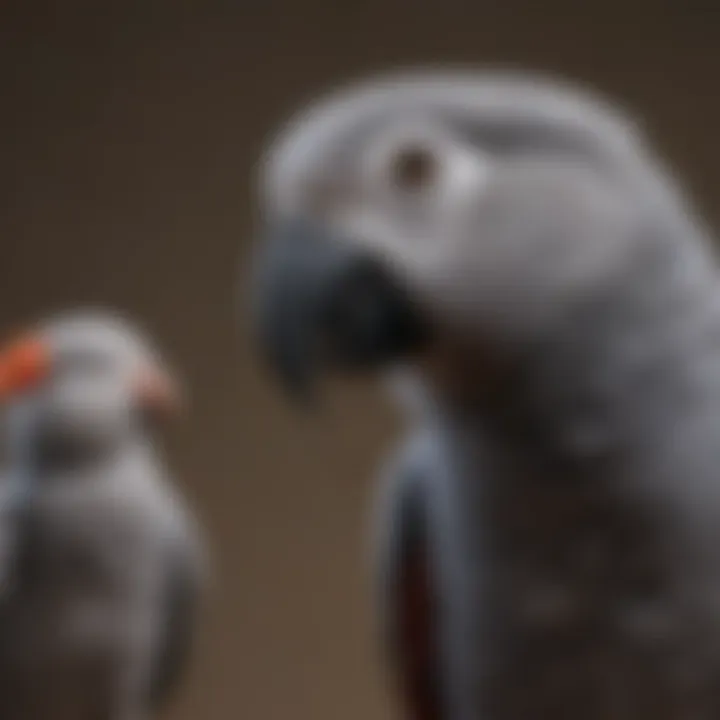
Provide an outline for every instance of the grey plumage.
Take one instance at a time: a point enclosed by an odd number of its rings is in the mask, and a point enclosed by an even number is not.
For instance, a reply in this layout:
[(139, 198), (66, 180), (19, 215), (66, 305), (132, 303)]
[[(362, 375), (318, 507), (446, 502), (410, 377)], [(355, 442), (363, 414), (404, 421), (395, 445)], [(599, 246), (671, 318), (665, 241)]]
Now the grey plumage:
[(80, 312), (60, 316), (32, 330), (34, 346), (43, 349), (43, 367), (36, 367), (32, 380), (19, 387), (11, 380), (22, 374), (10, 367), (24, 356), (11, 348), (0, 360), (0, 384), (7, 400), (7, 427), (16, 429), (8, 438), (6, 478), (21, 477), (22, 502), (4, 517), (1, 529), (16, 537), (9, 572), (11, 583), (0, 595), (0, 715), (5, 720), (140, 720), (151, 717), (168, 698), (187, 661), (204, 577), (203, 549), (195, 521), (173, 485), (149, 424), (161, 408), (161, 392), (170, 392), (164, 362), (139, 331), (127, 322), (108, 313)]
[[(720, 715), (720, 609), (720, 317), (718, 268), (707, 230), (638, 125), (611, 104), (587, 92), (547, 78), (507, 74), (417, 72), (361, 83), (314, 105), (287, 126), (266, 154), (261, 180), (261, 209), (276, 236), (257, 293), (268, 356), (283, 379), (308, 386), (319, 371), (400, 368), (417, 386), (408, 450), (402, 453), (381, 501), (378, 586), (385, 629), (405, 677), (425, 666), (425, 678), (407, 680), (413, 716), (456, 720), (542, 718), (713, 718)], [(281, 252), (314, 228), (316, 238), (347, 258), (341, 272), (314, 274), (295, 266), (293, 291), (282, 297), (274, 285), (300, 255), (306, 267), (321, 250)], [(410, 637), (404, 559), (422, 557), (425, 598), (419, 644)], [(423, 325), (424, 330), (400, 341), (388, 331), (387, 312)], [(373, 268), (373, 282), (347, 283), (359, 265)], [(430, 673), (440, 700), (418, 699)], [(377, 285), (401, 289), (377, 307)], [(410, 643), (435, 662), (409, 657)], [(289, 378), (301, 357), (303, 372)]]

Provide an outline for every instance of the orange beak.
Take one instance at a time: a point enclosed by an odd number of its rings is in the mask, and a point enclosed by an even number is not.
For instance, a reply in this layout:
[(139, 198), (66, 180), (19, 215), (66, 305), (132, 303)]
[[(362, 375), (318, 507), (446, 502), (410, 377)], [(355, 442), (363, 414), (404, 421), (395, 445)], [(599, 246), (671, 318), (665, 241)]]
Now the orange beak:
[(156, 366), (150, 365), (142, 369), (136, 376), (134, 390), (135, 396), (140, 406), (155, 415), (159, 415), (163, 417), (178, 415), (183, 405), (179, 385), (170, 376), (168, 372)]
[(46, 343), (36, 336), (27, 336), (14, 341), (0, 353), (0, 400), (7, 400), (37, 387), (48, 375), (50, 371), (50, 351)]

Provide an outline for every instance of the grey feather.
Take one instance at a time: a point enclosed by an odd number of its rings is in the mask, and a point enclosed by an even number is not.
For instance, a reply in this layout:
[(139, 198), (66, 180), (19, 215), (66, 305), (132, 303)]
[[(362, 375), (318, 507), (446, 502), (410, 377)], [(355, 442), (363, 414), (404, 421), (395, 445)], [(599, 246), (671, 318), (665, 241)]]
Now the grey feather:
[(199, 563), (197, 547), (188, 549), (184, 544), (173, 544), (167, 563), (166, 580), (163, 592), (164, 606), (160, 637), (157, 646), (156, 658), (149, 685), (149, 703), (151, 707), (161, 709), (173, 695), (186, 673), (195, 645), (204, 574)]
[[(440, 640), (438, 677), (444, 687), (446, 720), (583, 717), (681, 720), (720, 715), (720, 478), (720, 275), (707, 228), (639, 125), (595, 94), (543, 77), (485, 73), (416, 73), (362, 82), (313, 105), (285, 127), (265, 156), (260, 204), (269, 222), (301, 216), (335, 237), (338, 245), (377, 263), (404, 289), (432, 330), (431, 338), (386, 361), (408, 367), (423, 393), (419, 417), (425, 437), (407, 459), (420, 476), (438, 603), (435, 624)], [(402, 478), (381, 499), (385, 543), (379, 582), (386, 613), (406, 521)], [(333, 328), (316, 312), (306, 346), (318, 352), (332, 340)], [(423, 173), (398, 176), (399, 160), (421, 157)], [(337, 370), (329, 356), (319, 367)]]
[[(38, 385), (13, 398), (8, 409), (10, 423), (21, 416), (23, 432), (9, 439), (8, 474), (20, 471), (28, 477), (31, 491), (23, 495), (21, 532), (15, 534), (17, 560), (11, 590), (0, 602), (0, 715), (5, 720), (144, 720), (168, 699), (186, 660), (196, 614), (195, 600), (202, 588), (201, 545), (189, 512), (182, 503), (134, 393), (136, 374), (159, 359), (136, 329), (112, 316), (79, 313), (60, 318), (34, 331), (49, 347), (52, 370)], [(14, 531), (17, 517), (4, 518), (0, 530)]]
[[(436, 419), (412, 433), (384, 474), (375, 515), (374, 552), (379, 615), (384, 642), (394, 663), (411, 717), (443, 718), (460, 706), (458, 698), (467, 694), (472, 682), (454, 658), (469, 653), (476, 657), (473, 667), (482, 663), (483, 646), (467, 642), (477, 634), (478, 603), (485, 602), (479, 590), (485, 578), (485, 557), (472, 558), (471, 530), (467, 524), (470, 519), (463, 510), (470, 498), (464, 498), (451, 442)], [(413, 606), (421, 602), (420, 617), (406, 618), (403, 613), (417, 614)], [(426, 587), (414, 586), (417, 579)], [(417, 569), (424, 577), (414, 577)], [(426, 597), (413, 597), (414, 592)], [(422, 621), (423, 629), (415, 626)]]

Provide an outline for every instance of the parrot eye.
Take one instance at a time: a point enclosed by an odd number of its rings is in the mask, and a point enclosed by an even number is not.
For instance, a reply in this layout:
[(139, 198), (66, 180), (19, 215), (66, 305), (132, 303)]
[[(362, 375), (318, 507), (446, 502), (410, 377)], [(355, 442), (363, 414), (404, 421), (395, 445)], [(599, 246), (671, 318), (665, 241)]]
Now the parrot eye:
[(448, 143), (435, 129), (422, 126), (416, 129), (404, 124), (384, 135), (372, 144), (364, 160), (366, 182), (381, 192), (385, 192), (389, 189), (394, 194), (400, 193), (406, 196), (421, 196), (429, 192), (434, 193), (438, 186), (444, 184), (448, 154)]
[(436, 180), (440, 170), (440, 164), (439, 159), (433, 149), (417, 143), (396, 150), (390, 161), (390, 174), (393, 185), (400, 190), (416, 192), (431, 186)]

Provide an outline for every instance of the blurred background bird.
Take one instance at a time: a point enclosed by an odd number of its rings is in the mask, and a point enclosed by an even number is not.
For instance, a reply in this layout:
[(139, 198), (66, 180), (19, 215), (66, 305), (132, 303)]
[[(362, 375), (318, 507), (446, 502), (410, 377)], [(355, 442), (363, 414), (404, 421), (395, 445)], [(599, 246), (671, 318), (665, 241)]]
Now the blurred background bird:
[(537, 73), (418, 71), (351, 85), (299, 112), (271, 143), (260, 171), (260, 210), (266, 238), (259, 244), (255, 296), (259, 347), (279, 380), (295, 399), (311, 400), (318, 376), (395, 370), (413, 390), (408, 436), (387, 474), (378, 506), (377, 584), (386, 639), (402, 684), (409, 717), (439, 720), (569, 718), (682, 720), (720, 715), (720, 476), (720, 275), (709, 237), (693, 206), (630, 116), (596, 94)]
[(0, 485), (0, 572), (4, 581), (0, 591), (0, 716), (8, 720), (147, 720), (166, 704), (189, 659), (205, 572), (203, 544), (195, 522), (177, 491), (156, 437), (157, 425), (180, 408), (180, 388), (157, 351), (135, 326), (115, 314), (96, 311), (77, 311), (55, 316), (10, 343), (0, 356), (0, 394), (4, 402), (6, 458)]

